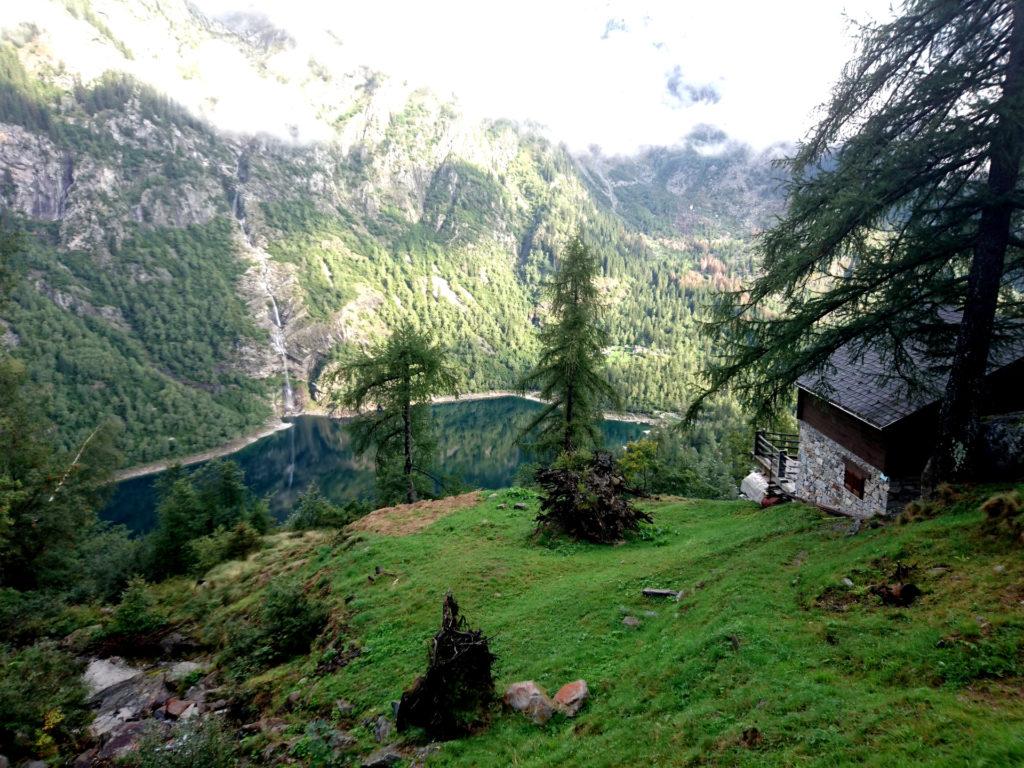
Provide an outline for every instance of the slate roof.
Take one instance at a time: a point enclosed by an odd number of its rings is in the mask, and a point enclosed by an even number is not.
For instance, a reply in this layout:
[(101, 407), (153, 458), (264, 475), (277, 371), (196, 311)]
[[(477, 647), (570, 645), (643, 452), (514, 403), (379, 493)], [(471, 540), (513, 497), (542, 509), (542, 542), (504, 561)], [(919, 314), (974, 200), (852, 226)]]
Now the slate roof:
[[(911, 389), (904, 379), (893, 373), (891, 366), (885, 365), (877, 351), (869, 348), (859, 360), (848, 347), (842, 347), (831, 356), (828, 364), (821, 372), (802, 376), (797, 382), (797, 386), (823, 399), (874, 427), (884, 429), (941, 399), (948, 376), (948, 365), (931, 368), (922, 386)], [(988, 375), (1024, 357), (1024, 339), (999, 346), (990, 356)], [(927, 368), (922, 360), (915, 360), (922, 369)]]

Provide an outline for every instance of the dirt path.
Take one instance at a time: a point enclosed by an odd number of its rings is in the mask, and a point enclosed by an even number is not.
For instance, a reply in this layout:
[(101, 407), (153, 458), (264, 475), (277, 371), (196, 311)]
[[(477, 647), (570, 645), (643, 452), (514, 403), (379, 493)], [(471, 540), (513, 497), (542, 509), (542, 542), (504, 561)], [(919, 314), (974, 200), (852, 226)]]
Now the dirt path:
[(187, 466), (230, 454), (235, 452), (272, 434), (293, 427), (292, 423), (274, 420), (255, 432), (242, 436), (217, 447), (183, 457), (161, 460), (120, 470), (114, 473), (112, 481), (117, 482), (162, 472), (176, 464)]

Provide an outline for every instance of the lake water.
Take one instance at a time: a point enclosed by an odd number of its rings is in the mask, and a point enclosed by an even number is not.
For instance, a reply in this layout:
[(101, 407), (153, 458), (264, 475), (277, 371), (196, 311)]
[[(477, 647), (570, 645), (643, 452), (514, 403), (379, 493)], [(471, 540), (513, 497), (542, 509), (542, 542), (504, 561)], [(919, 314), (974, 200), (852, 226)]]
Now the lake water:
[[(272, 514), (280, 520), (289, 514), (299, 493), (315, 482), (326, 497), (335, 502), (374, 497), (373, 458), (353, 456), (345, 421), (315, 416), (295, 417), (292, 428), (279, 431), (230, 455), (244, 470), (247, 485), (259, 496), (267, 496)], [(457, 478), (472, 488), (495, 489), (513, 485), (518, 470), (528, 459), (515, 443), (516, 437), (542, 405), (516, 397), (503, 398), (441, 404), (433, 407), (438, 448), (438, 466), (443, 474)], [(152, 528), (155, 522), (156, 496), (154, 486), (157, 474), (120, 482), (101, 516), (142, 533)], [(615, 450), (642, 435), (647, 425), (607, 420), (602, 424), (606, 448)]]

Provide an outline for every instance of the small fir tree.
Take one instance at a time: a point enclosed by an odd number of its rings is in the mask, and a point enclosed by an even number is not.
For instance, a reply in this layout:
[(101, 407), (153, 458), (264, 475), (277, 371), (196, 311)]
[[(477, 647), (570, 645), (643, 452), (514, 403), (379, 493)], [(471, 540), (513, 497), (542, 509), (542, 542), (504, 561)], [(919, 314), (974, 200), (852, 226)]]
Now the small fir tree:
[(601, 322), (599, 294), (596, 282), (599, 267), (598, 261), (578, 234), (569, 244), (547, 289), (552, 319), (539, 333), (542, 347), (538, 362), (521, 381), (522, 390), (537, 389), (546, 404), (524, 431), (522, 437), (538, 429), (538, 447), (542, 453), (563, 453), (571, 455), (582, 449), (597, 448), (601, 443), (600, 423), (603, 405), (619, 406), (619, 398), (602, 371), (608, 336)]

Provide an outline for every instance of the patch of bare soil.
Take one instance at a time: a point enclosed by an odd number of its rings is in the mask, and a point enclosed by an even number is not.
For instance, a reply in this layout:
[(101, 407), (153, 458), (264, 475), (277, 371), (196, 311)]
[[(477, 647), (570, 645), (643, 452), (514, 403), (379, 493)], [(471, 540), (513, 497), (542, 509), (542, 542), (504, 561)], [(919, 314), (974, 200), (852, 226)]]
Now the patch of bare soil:
[(438, 520), (458, 510), (473, 506), (480, 501), (481, 495), (479, 490), (464, 494), (433, 500), (428, 500), (378, 509), (352, 523), (346, 528), (350, 531), (367, 531), (392, 536), (403, 536), (418, 532)]
[(958, 696), (961, 700), (980, 703), (989, 706), (998, 708), (1013, 700), (1024, 700), (1024, 678), (1017, 677), (1000, 680), (990, 680), (978, 681), (967, 688)]
[(829, 586), (819, 594), (814, 603), (819, 607), (829, 611), (838, 612), (844, 612), (861, 601), (861, 599), (859, 595), (845, 588), (833, 586)]

